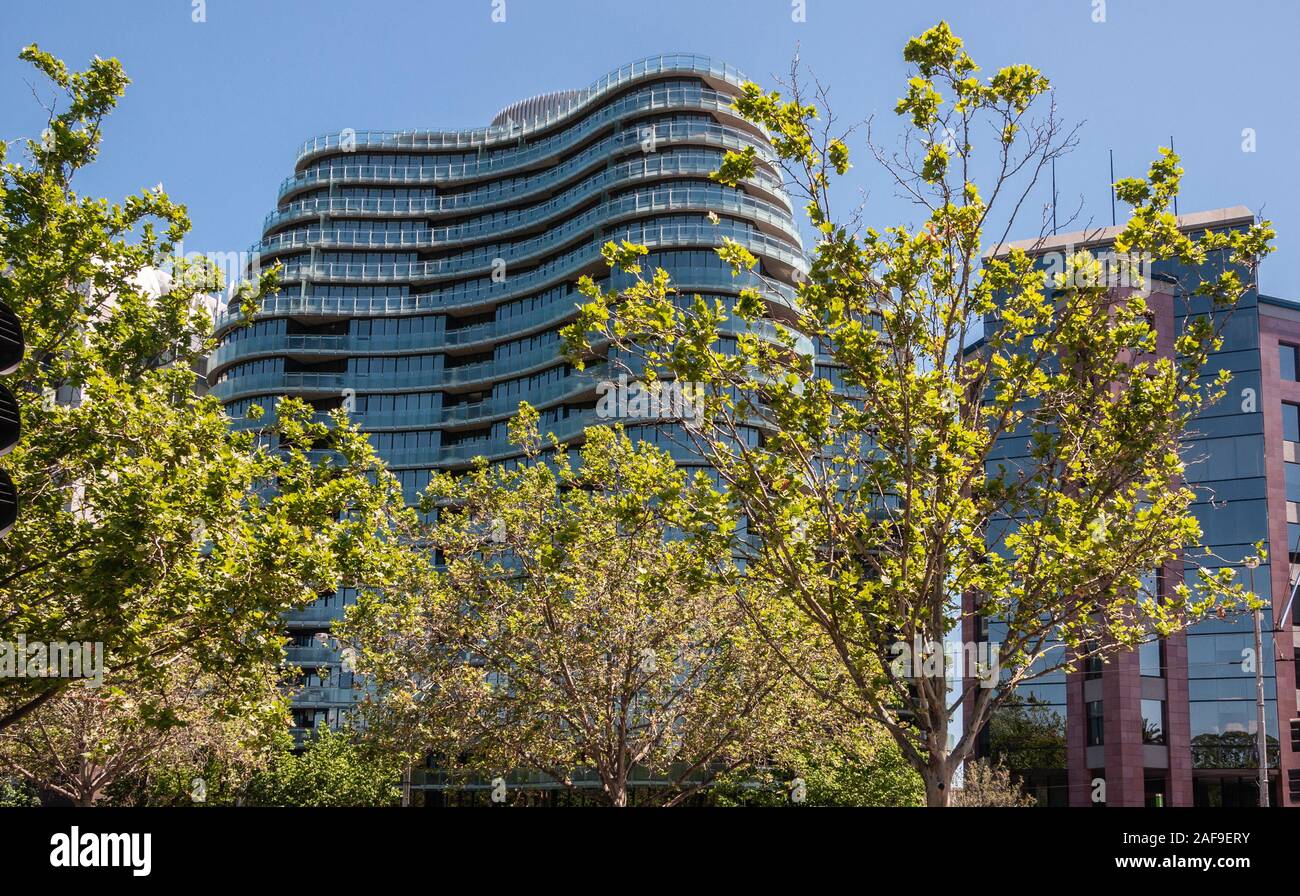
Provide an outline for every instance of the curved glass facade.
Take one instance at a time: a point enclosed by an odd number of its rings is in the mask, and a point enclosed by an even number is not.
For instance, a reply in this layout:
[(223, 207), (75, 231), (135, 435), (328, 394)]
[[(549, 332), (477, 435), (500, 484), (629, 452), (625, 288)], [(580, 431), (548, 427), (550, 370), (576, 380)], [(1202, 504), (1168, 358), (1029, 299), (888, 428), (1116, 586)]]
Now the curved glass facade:
[[(489, 127), (464, 131), (341, 132), (305, 142), (253, 249), (261, 265), (282, 264), (281, 289), (265, 299), (251, 327), (232, 312), (217, 317), (218, 346), (210, 361), (209, 384), (239, 426), (265, 426), (280, 395), (300, 396), (323, 413), (346, 406), (415, 502), (435, 469), (465, 466), (478, 456), (505, 461), (516, 455), (507, 441), (508, 421), (524, 399), (539, 409), (543, 428), (571, 441), (595, 420), (597, 386), (612, 369), (598, 357), (579, 373), (561, 356), (559, 332), (576, 314), (576, 281), (584, 274), (611, 284), (600, 250), (607, 241), (629, 240), (650, 246), (649, 264), (664, 267), (682, 290), (731, 300), (745, 285), (761, 288), (774, 320), (788, 320), (794, 284), (807, 262), (767, 136), (729, 107), (744, 80), (732, 67), (695, 55), (664, 55), (626, 65), (583, 90), (561, 92), (507, 107)], [(346, 676), (333, 664), (326, 680), (310, 676), (295, 706), (299, 728), (334, 720), (352, 698)], [(319, 646), (330, 620), (341, 614), (347, 594), (336, 594), (293, 616), (292, 662), (318, 664), (332, 655)], [(733, 189), (710, 181), (726, 151), (754, 147), (759, 162), (754, 176)], [(727, 239), (737, 240), (760, 259), (757, 271), (735, 278), (713, 251)], [(631, 435), (665, 443), (684, 464), (694, 461), (662, 424), (628, 426)], [(258, 423), (241, 419), (253, 403), (269, 413)]]

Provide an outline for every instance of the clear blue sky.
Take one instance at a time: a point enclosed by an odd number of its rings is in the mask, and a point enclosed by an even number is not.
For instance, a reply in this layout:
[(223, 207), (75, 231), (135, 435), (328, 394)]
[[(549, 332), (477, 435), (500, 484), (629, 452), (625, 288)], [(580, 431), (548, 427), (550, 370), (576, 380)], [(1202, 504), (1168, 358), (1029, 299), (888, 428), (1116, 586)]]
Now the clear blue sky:
[[(1280, 250), (1264, 265), (1263, 290), (1300, 299), (1300, 121), (1294, 95), (1300, 3), (1285, 0), (1106, 0), (1106, 22), (1093, 23), (1093, 0), (963, 0), (959, 2), (807, 0), (807, 22), (792, 22), (790, 0), (506, 0), (506, 23), (491, 22), (492, 0), (373, 0), (369, 2), (206, 0), (206, 23), (192, 22), (191, 0), (5, 0), (0, 27), (0, 138), (9, 140), (39, 132), (43, 119), (29, 88), (32, 72), (15, 58), (22, 45), (35, 41), (78, 68), (95, 54), (120, 57), (134, 83), (106, 130), (106, 151), (78, 188), (114, 197), (162, 182), (173, 197), (188, 204), (195, 224), (186, 251), (239, 251), (255, 241), (280, 179), (290, 174), (296, 146), (309, 136), (338, 130), (479, 127), (510, 101), (548, 90), (585, 86), (619, 64), (659, 52), (698, 52), (731, 62), (761, 83), (786, 70), (796, 48), (830, 89), (838, 115), (847, 120), (877, 114), (878, 127), (895, 128), (891, 107), (903, 89), (902, 44), (941, 18), (948, 19), (986, 71), (1014, 62), (1034, 63), (1052, 78), (1064, 118), (1086, 121), (1079, 150), (1057, 168), (1061, 208), (1083, 199), (1094, 224), (1110, 223), (1107, 150), (1114, 148), (1117, 176), (1139, 173), (1171, 134), (1188, 170), (1180, 211), (1244, 204), (1271, 217), (1280, 232)], [(848, 189), (868, 191), (867, 222), (882, 227), (911, 215), (856, 145), (858, 163)], [(1242, 129), (1256, 130), (1257, 152), (1242, 152)]]

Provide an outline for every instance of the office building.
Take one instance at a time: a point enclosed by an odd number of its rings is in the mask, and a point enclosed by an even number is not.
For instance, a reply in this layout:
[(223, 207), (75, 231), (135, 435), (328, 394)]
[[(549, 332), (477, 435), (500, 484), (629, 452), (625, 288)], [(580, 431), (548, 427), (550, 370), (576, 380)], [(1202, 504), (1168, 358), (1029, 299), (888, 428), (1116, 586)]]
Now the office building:
[[(1078, 806), (1105, 805), (1132, 806), (1229, 806), (1258, 804), (1255, 675), (1247, 659), (1254, 654), (1252, 614), (1229, 612), (1193, 624), (1186, 632), (1151, 641), (1106, 663), (1089, 662), (1070, 672), (1047, 675), (1019, 688), (1015, 700), (982, 731), (981, 753), (1005, 759), (1044, 804)], [(1269, 558), (1253, 572), (1241, 566), (1239, 579), (1272, 605), (1264, 614), (1262, 658), (1272, 805), (1300, 805), (1300, 723), (1296, 705), (1294, 609), (1286, 610), (1300, 563), (1300, 365), (1300, 303), (1262, 295), (1252, 288), (1223, 322), (1223, 344), (1210, 358), (1206, 372), (1231, 371), (1232, 378), (1224, 399), (1202, 411), (1184, 435), (1183, 449), (1203, 542), (1222, 562), (1238, 566), (1263, 541)], [(1172, 261), (1152, 266), (1148, 304), (1158, 335), (1158, 351), (1168, 355), (1187, 314), (1205, 314), (1204, 303), (1184, 294), (1201, 276)], [(1038, 257), (1086, 249), (1099, 254), (1109, 250), (1118, 228), (1072, 233), (1016, 244)], [(1247, 208), (1239, 207), (1181, 216), (1179, 226), (1188, 234), (1249, 226), (1255, 219)], [(1191, 564), (1166, 564), (1153, 583), (1158, 591), (1193, 573)], [(1023, 441), (1010, 436), (1000, 440), (994, 454), (1002, 461), (1024, 455)], [(991, 619), (987, 638), (997, 640), (997, 621)]]

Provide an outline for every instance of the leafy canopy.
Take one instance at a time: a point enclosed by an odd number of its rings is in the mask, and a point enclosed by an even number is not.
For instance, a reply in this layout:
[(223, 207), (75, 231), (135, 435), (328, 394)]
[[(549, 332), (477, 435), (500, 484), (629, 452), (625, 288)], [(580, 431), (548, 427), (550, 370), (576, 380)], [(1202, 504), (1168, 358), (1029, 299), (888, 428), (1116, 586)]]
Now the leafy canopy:
[[(118, 61), (97, 58), (80, 73), (33, 45), (21, 53), (55, 88), (45, 135), (25, 142), (25, 160), (4, 160), (8, 144), (0, 142), (0, 298), (16, 312), (25, 330), (27, 355), (8, 383), (19, 399), (23, 429), (19, 445), (5, 460), (20, 497), (19, 522), (0, 543), (0, 639), (103, 643), (107, 669), (150, 694), (163, 693), (171, 663), (181, 659), (204, 671), (220, 670), (230, 688), (246, 682), (249, 696), (262, 695), (265, 676), (283, 661), (281, 615), (341, 585), (379, 584), (413, 558), (397, 536), (414, 520), (394, 479), (383, 470), (363, 435), (343, 424), (327, 429), (301, 401), (282, 400), (265, 432), (233, 431), (217, 399), (199, 395), (197, 372), (212, 344), (211, 298), (200, 289), (221, 275), (206, 262), (173, 257), (189, 226), (188, 214), (158, 186), (117, 202), (78, 193), (74, 176), (99, 156), (104, 122), (129, 83)], [(0, 678), (0, 730), (65, 692), (67, 679)], [(275, 271), (268, 271), (236, 292), (252, 303), (275, 284)], [(318, 465), (312, 449), (332, 449), (329, 461)]]
[[(1090, 655), (1105, 656), (1185, 626), (1220, 600), (1241, 593), (1229, 568), (1204, 557), (1180, 440), (1197, 415), (1222, 396), (1228, 374), (1213, 371), (1212, 357), (1232, 308), (1249, 291), (1274, 234), (1267, 222), (1220, 232), (1186, 234), (1169, 209), (1182, 173), (1177, 156), (1163, 148), (1145, 177), (1121, 180), (1115, 190), (1133, 211), (1115, 239), (1113, 264), (1078, 250), (1047, 270), (1036, 252), (1004, 244), (1042, 172), (1073, 145), (1074, 133), (1059, 123), (1046, 77), (1028, 65), (1012, 65), (986, 77), (944, 22), (905, 45), (911, 75), (895, 110), (904, 128), (899, 151), (868, 143), (884, 175), (911, 201), (920, 223), (878, 229), (834, 220), (830, 188), (850, 165), (846, 140), (827, 131), (824, 93), (809, 103), (795, 70), (785, 96), (746, 84), (733, 107), (771, 134), (775, 159), (756, 152), (729, 153), (714, 178), (734, 187), (761, 165), (783, 170), (819, 238), (792, 302), (776, 289), (745, 288), (730, 310), (719, 300), (678, 296), (664, 270), (639, 271), (640, 246), (608, 247), (606, 261), (636, 278), (630, 289), (609, 293), (589, 277), (580, 284), (588, 303), (565, 337), (575, 361), (630, 355), (657, 375), (702, 383), (707, 425), (684, 433), (726, 486), (727, 507), (710, 525), (751, 535), (732, 546), (745, 559), (743, 587), (785, 596), (785, 607), (813, 626), (855, 687), (845, 709), (890, 731), (910, 763), (926, 778), (929, 802), (946, 805), (951, 777), (991, 713), (1020, 684)], [(941, 643), (953, 632), (968, 642), (982, 620), (995, 623), (1001, 688), (981, 687), (972, 669), (954, 701), (942, 676), (920, 676), (891, 662), (898, 643)], [(725, 239), (718, 253), (737, 273), (758, 268), (758, 258), (740, 241)], [(1151, 286), (1150, 264), (1176, 265), (1182, 281)], [(950, 739), (949, 720), (964, 702), (968, 726)], [(744, 325), (735, 337), (723, 329), (729, 313)], [(805, 675), (827, 702), (842, 699)], [(1175, 309), (1189, 314), (1175, 333)], [(1173, 344), (1156, 352), (1163, 331)]]

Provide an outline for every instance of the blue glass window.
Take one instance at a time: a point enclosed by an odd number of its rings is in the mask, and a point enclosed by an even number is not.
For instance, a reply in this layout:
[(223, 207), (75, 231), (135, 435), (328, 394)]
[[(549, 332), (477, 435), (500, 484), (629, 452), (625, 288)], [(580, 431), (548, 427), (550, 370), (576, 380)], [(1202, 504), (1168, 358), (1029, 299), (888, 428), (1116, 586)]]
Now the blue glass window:
[(1294, 463), (1288, 462), (1284, 464), (1286, 489), (1286, 496), (1288, 501), (1300, 501), (1300, 463)]
[(1163, 642), (1157, 637), (1142, 643), (1139, 647), (1139, 659), (1140, 675), (1148, 677), (1161, 677), (1163, 673)]
[(1104, 744), (1103, 705), (1101, 701), (1091, 701), (1086, 704), (1087, 746), (1098, 746)]
[(1164, 701), (1142, 699), (1141, 706), (1143, 743), (1148, 744), (1161, 745), (1165, 744), (1164, 719)]
[(1297, 381), (1297, 370), (1300, 365), (1297, 361), (1300, 350), (1297, 346), (1285, 343), (1279, 343), (1280, 378), (1285, 381)]

